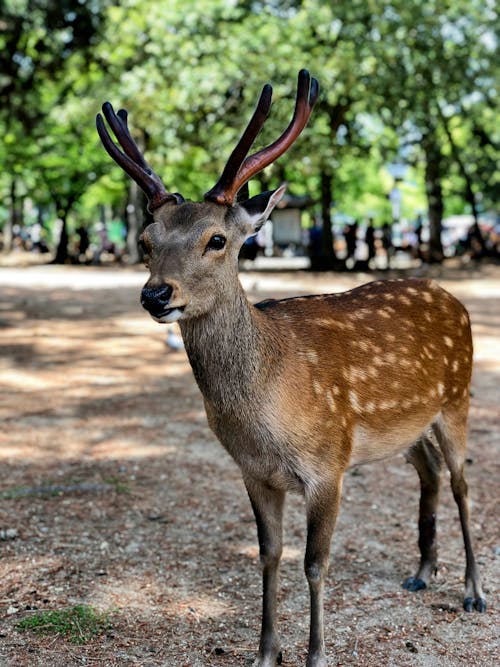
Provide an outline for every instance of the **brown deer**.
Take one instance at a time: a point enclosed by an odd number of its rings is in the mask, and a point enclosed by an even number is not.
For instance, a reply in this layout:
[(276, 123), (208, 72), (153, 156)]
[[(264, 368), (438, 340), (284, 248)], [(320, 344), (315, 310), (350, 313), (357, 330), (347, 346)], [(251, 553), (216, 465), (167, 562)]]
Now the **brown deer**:
[(276, 142), (250, 156), (246, 157), (270, 110), (272, 88), (265, 86), (252, 119), (230, 157), (217, 184), (205, 195), (203, 203), (185, 202), (181, 195), (167, 192), (158, 176), (152, 172), (130, 135), (124, 109), (115, 114), (109, 102), (102, 110), (123, 151), (114, 144), (100, 114), (97, 119), (98, 132), (108, 153), (145, 191), (154, 220), (145, 230), (141, 240), (151, 275), (142, 292), (141, 303), (156, 321), (164, 323), (178, 321), (194, 375), (202, 393), (210, 427), (240, 467), (256, 518), (263, 575), (263, 616), (257, 667), (269, 667), (282, 659), (276, 624), (278, 572), (282, 546), (282, 511), (287, 490), (304, 494), (307, 510), (307, 537), (305, 570), (310, 590), (310, 633), (307, 667), (326, 666), (323, 624), (323, 596), (332, 534), (339, 508), (343, 476), (349, 467), (405, 451), (418, 473), (421, 485), (419, 528), (420, 567), (403, 585), (412, 592), (426, 587), (437, 565), (435, 521), (439, 488), (441, 451), (451, 474), (451, 486), (459, 510), (466, 556), (464, 609), (484, 611), (486, 606), (471, 545), (464, 463), (472, 358), (471, 328), (467, 311), (455, 298), (428, 279), (376, 281), (344, 293), (293, 298), (250, 305), (238, 279), (238, 254), (243, 242), (260, 228), (284, 193), (285, 186), (238, 202), (236, 196), (249, 179), (285, 152), (305, 127), (318, 95), (318, 82), (303, 69), (299, 74), (295, 111), (289, 127)]

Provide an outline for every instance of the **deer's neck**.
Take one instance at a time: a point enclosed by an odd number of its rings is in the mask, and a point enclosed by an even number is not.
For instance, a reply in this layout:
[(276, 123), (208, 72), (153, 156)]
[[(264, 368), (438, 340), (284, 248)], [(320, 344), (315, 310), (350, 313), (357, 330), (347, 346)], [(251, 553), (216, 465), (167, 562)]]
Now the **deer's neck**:
[(262, 381), (262, 371), (266, 358), (265, 328), (259, 320), (259, 315), (249, 303), (239, 283), (238, 289), (223, 296), (209, 313), (201, 317), (179, 323), (190, 363), (197, 382), (205, 399), (219, 411), (230, 412), (238, 407), (242, 400), (246, 403), (254, 398), (258, 383)]

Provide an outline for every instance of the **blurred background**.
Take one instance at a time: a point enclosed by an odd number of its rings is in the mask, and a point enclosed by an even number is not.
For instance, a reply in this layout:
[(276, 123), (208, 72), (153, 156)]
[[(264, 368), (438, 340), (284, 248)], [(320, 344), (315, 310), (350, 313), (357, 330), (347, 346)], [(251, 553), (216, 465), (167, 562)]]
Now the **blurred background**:
[(256, 147), (271, 143), (287, 125), (293, 110), (297, 71), (305, 66), (320, 82), (321, 97), (306, 131), (290, 151), (251, 183), (251, 194), (289, 182), (288, 196), (263, 234), (243, 249), (242, 257), (275, 256), (303, 257), (313, 269), (387, 268), (392, 263), (438, 262), (457, 254), (465, 259), (498, 256), (500, 245), (498, 217), (498, 9), (494, 0), (339, 0), (333, 3), (322, 0), (159, 0), (153, 3), (142, 0), (8, 0), (0, 2), (0, 242), (4, 254), (30, 252), (56, 263), (139, 262), (137, 236), (148, 221), (142, 194), (100, 147), (94, 118), (104, 100), (127, 109), (134, 137), (169, 189), (197, 201), (214, 183), (253, 110), (264, 82), (273, 83), (274, 106)]

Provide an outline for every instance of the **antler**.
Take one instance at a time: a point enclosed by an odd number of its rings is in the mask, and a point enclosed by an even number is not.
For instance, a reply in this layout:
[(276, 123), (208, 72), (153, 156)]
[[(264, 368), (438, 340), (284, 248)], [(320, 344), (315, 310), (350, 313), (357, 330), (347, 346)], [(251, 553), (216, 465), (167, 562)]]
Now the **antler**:
[(123, 170), (138, 184), (148, 197), (148, 207), (151, 212), (158, 208), (168, 201), (178, 202), (178, 195), (167, 192), (160, 178), (148, 165), (129, 131), (127, 119), (128, 115), (126, 110), (120, 109), (116, 115), (111, 104), (107, 102), (103, 104), (102, 110), (105, 118), (111, 128), (124, 152), (120, 151), (109, 134), (101, 114), (97, 114), (96, 121), (97, 130), (104, 147), (108, 153)]
[(256, 109), (249, 123), (240, 140), (230, 156), (221, 176), (215, 186), (204, 195), (205, 200), (221, 204), (232, 205), (239, 190), (244, 184), (283, 154), (293, 143), (298, 137), (308, 122), (319, 93), (319, 84), (315, 78), (311, 78), (309, 72), (304, 69), (299, 72), (295, 110), (293, 117), (289, 125), (282, 135), (272, 144), (250, 156), (245, 157), (261, 129), (268, 115), (271, 102), (272, 88), (268, 83), (264, 86)]

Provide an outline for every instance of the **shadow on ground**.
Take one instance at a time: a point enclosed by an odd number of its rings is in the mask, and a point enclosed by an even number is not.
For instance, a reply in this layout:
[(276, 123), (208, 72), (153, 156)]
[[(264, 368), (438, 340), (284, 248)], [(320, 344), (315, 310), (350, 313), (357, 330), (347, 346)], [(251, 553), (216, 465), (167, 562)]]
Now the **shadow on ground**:
[[(260, 593), (257, 547), (252, 513), (237, 469), (207, 428), (202, 402), (183, 352), (167, 352), (163, 330), (149, 320), (138, 307), (136, 287), (84, 291), (59, 287), (47, 289), (6, 286), (2, 293), (0, 338), (1, 377), (0, 530), (15, 530), (15, 538), (0, 541), (0, 666), (142, 665), (146, 667), (172, 666), (249, 665), (254, 659), (259, 627)], [(488, 282), (449, 282), (470, 308), (473, 320), (477, 356), (471, 412), (468, 478), (471, 491), (474, 536), (491, 610), (483, 616), (461, 612), (464, 558), (457, 512), (446, 481), (443, 485), (439, 527), (441, 549), (440, 570), (431, 588), (416, 595), (402, 590), (401, 583), (417, 566), (416, 530), (418, 483), (413, 470), (401, 457), (347, 473), (341, 513), (334, 541), (326, 603), (326, 628), (332, 664), (419, 666), (493, 665), (497, 644), (494, 580), (498, 580), (497, 484), (499, 436), (499, 274)], [(302, 569), (305, 523), (302, 499), (292, 496), (288, 502), (280, 611), (285, 665), (304, 665), (308, 628), (307, 595)], [(59, 608), (83, 602), (113, 612), (113, 629), (81, 648), (58, 638), (18, 633), (15, 623), (37, 610)], [(278, 296), (330, 289), (337, 276), (302, 278), (281, 276)], [(276, 294), (275, 276), (245, 275), (255, 301)], [(360, 279), (342, 276), (339, 286), (346, 289)]]

